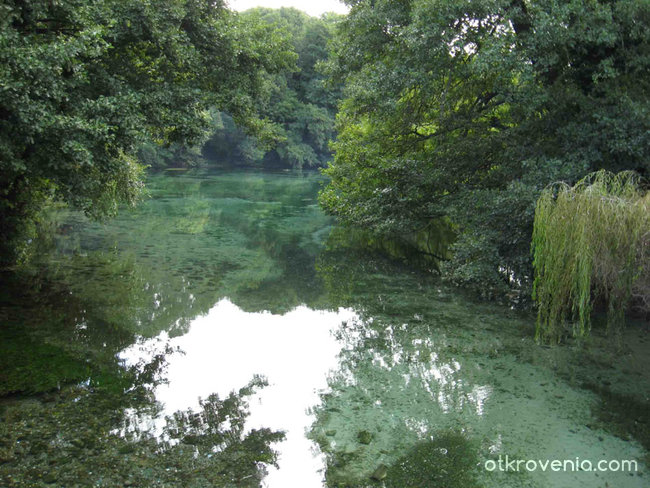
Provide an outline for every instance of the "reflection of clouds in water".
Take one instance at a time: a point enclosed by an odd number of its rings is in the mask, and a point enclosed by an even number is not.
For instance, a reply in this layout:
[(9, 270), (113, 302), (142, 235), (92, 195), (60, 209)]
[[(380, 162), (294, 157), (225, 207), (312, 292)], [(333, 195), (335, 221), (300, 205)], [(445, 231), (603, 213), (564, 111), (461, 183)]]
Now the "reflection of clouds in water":
[(139, 428), (153, 428), (159, 435), (164, 424), (164, 415), (169, 415), (175, 411), (198, 407), (198, 399), (215, 392), (222, 398), (246, 384), (256, 375), (262, 375), (270, 383), (250, 399), (250, 416), (247, 422), (247, 430), (264, 427), (286, 431), (286, 440), (276, 446), (280, 453), (280, 471), (271, 469), (266, 481), (267, 486), (321, 486), (321, 475), (317, 472), (324, 467), (322, 456), (315, 456), (312, 443), (303, 435), (313, 420), (307, 409), (319, 403), (319, 393), (326, 389), (328, 372), (336, 367), (340, 346), (332, 332), (344, 320), (354, 320), (355, 314), (351, 310), (317, 311), (301, 306), (283, 315), (244, 312), (228, 300), (223, 298), (205, 315), (194, 320), (187, 334), (171, 339), (164, 333), (157, 338), (139, 343), (123, 351), (119, 357), (128, 365), (134, 365), (145, 356), (153, 355), (157, 349), (156, 344), (164, 342), (183, 351), (182, 355), (175, 354), (169, 357), (165, 376), (168, 383), (156, 387), (156, 399), (164, 405), (163, 414), (154, 420), (145, 418), (132, 422), (139, 423)]

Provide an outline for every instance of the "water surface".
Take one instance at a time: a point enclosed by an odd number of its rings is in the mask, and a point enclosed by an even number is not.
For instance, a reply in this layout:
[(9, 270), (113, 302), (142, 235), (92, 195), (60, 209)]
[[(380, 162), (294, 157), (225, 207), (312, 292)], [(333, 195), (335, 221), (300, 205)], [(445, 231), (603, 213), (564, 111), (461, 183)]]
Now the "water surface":
[[(153, 175), (149, 182), (151, 198), (134, 210), (104, 224), (91, 223), (78, 213), (58, 209), (40, 241), (34, 265), (18, 273), (4, 273), (0, 299), (2, 325), (0, 479), (2, 486), (205, 486), (334, 487), (397, 486), (430, 487), (644, 487), (650, 442), (648, 324), (634, 323), (616, 340), (597, 333), (586, 347), (571, 344), (550, 349), (533, 344), (534, 317), (499, 305), (481, 303), (425, 274), (361, 248), (317, 208), (316, 196), (323, 179), (317, 173), (221, 171)], [(504, 455), (520, 459), (636, 460), (637, 472), (489, 472), (484, 466)]]

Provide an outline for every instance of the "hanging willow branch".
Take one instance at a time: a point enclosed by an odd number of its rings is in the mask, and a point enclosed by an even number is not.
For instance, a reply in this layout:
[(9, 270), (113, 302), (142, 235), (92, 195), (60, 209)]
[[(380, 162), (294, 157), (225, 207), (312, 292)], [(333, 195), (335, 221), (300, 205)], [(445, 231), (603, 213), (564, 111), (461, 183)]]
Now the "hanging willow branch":
[(621, 327), (632, 296), (648, 299), (648, 289), (641, 289), (636, 285), (648, 281), (648, 236), (650, 232), (650, 193), (644, 193), (640, 188), (638, 175), (633, 172), (612, 173), (600, 171), (584, 178), (573, 187), (563, 183), (553, 185), (544, 190), (537, 203), (532, 244), (535, 273), (533, 296), (538, 306), (537, 339), (546, 342), (558, 342), (570, 329), (575, 337), (585, 337), (591, 327), (591, 313), (595, 303), (601, 300), (607, 305), (607, 327)]

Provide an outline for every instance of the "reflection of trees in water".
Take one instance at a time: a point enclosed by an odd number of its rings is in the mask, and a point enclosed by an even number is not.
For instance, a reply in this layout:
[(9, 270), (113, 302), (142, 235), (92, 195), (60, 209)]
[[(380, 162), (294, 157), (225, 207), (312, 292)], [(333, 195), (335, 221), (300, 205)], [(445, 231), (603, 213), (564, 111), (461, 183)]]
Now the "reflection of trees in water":
[[(358, 320), (345, 323), (336, 331), (337, 338), (343, 346), (338, 370), (329, 377), (330, 392), (322, 396), (322, 403), (314, 409), (316, 420), (309, 435), (327, 456), (326, 480), (329, 486), (362, 486), (381, 481), (388, 486), (473, 486), (473, 473), (476, 448), (464, 432), (467, 417), (482, 415), (483, 403), (490, 393), (490, 387), (481, 386), (448, 341), (447, 332), (462, 315), (454, 302), (438, 291), (436, 281), (425, 275), (407, 273), (398, 265), (366, 250), (332, 247), (319, 256), (318, 268), (332, 303), (355, 309), (359, 315)], [(457, 462), (461, 457), (467, 462)]]
[[(265, 384), (256, 378), (248, 385), (222, 400), (214, 394), (201, 401), (199, 410), (178, 412), (167, 419), (163, 441), (145, 430), (133, 429), (125, 437), (112, 433), (122, 420), (122, 412), (156, 408), (149, 400), (152, 384), (141, 383), (126, 392), (100, 388), (72, 387), (55, 394), (48, 394), (44, 402), (25, 400), (3, 406), (0, 441), (0, 479), (4, 486), (36, 486), (43, 481), (61, 486), (188, 486), (204, 487), (225, 486), (259, 487), (266, 472), (266, 466), (276, 464), (276, 454), (270, 445), (283, 439), (283, 434), (266, 429), (245, 431), (244, 427), (248, 412), (247, 397)], [(151, 379), (147, 373), (135, 378), (135, 382)]]
[(318, 176), (254, 175), (238, 172), (213, 177), (199, 174), (195, 177), (153, 177), (151, 188), (153, 198), (132, 213), (126, 213), (105, 225), (91, 224), (79, 214), (57, 209), (44, 221), (42, 237), (35, 246), (31, 266), (14, 273), (5, 273), (0, 314), (7, 324), (3, 329), (3, 371), (0, 375), (0, 392), (23, 391), (43, 391), (64, 384), (119, 372), (115, 355), (141, 337), (153, 337), (165, 330), (171, 337), (184, 334), (195, 317), (206, 313), (224, 296), (248, 311), (269, 310), (276, 313), (287, 311), (301, 304), (315, 304), (322, 300), (323, 290), (315, 275), (313, 263), (320, 249), (323, 232), (331, 223), (315, 206), (316, 193), (321, 180)]
[(106, 261), (101, 257), (90, 260), (90, 269), (113, 278), (111, 282), (118, 288), (115, 294), (106, 294), (89, 275), (71, 272), (70, 268), (53, 263), (51, 267), (6, 275), (0, 303), (3, 325), (0, 329), (0, 367), (0, 393), (19, 392), (35, 393), (50, 390), (72, 382), (89, 381), (108, 381), (119, 377), (123, 374), (115, 355), (136, 340), (132, 326), (133, 319), (125, 315), (125, 309), (132, 310), (139, 299), (132, 286), (133, 281), (129, 265), (122, 262)]
[[(181, 411), (168, 418), (165, 433), (171, 441), (167, 443), (168, 456), (180, 470), (188, 470), (188, 461), (192, 465), (192, 472), (213, 484), (208, 486), (226, 486), (233, 482), (240, 486), (257, 486), (266, 473), (264, 465), (276, 465), (276, 454), (271, 448), (270, 444), (284, 439), (284, 434), (265, 428), (252, 430), (245, 434), (245, 422), (248, 415), (246, 399), (259, 387), (264, 387), (267, 383), (255, 378), (250, 384), (222, 400), (215, 393), (200, 402), (200, 412)], [(191, 460), (183, 455), (187, 450), (186, 446), (193, 446), (194, 452)]]
[(251, 178), (241, 174), (223, 180), (163, 178), (151, 187), (154, 198), (134, 212), (103, 225), (89, 223), (79, 215), (63, 211), (54, 214), (30, 267), (8, 275), (0, 292), (0, 317), (5, 325), (0, 331), (0, 393), (40, 393), (39, 399), (7, 401), (1, 412), (6, 422), (2, 422), (2, 485), (13, 486), (8, 474), (32, 482), (42, 479), (65, 486), (86, 485), (119, 486), (128, 481), (134, 487), (187, 481), (188, 486), (259, 486), (266, 465), (276, 462), (270, 445), (283, 437), (267, 428), (245, 433), (246, 397), (261, 384), (257, 381), (223, 400), (213, 395), (203, 400), (198, 412), (180, 412), (168, 419), (161, 439), (138, 420), (155, 417), (161, 413), (153, 395), (153, 386), (164, 379), (165, 358), (172, 352), (165, 349), (148, 361), (126, 369), (116, 355), (143, 337), (154, 337), (164, 330), (171, 336), (184, 334), (195, 317), (205, 313), (225, 295), (248, 310), (286, 311), (300, 304), (318, 300), (323, 291), (313, 284), (313, 261), (320, 248), (321, 237), (330, 222), (314, 205), (319, 178)]
[[(74, 214), (59, 214), (60, 226), (68, 229), (65, 235), (58, 235), (57, 246), (67, 254), (82, 254), (113, 249), (122, 257), (129, 256), (142, 279), (141, 287), (148, 291), (150, 303), (137, 308), (152, 315), (141, 318), (138, 333), (150, 336), (173, 327), (181, 333), (189, 320), (206, 311), (221, 298), (228, 297), (246, 311), (268, 310), (275, 313), (285, 312), (301, 304), (318, 302), (323, 291), (314, 277), (314, 261), (331, 222), (317, 207), (315, 197), (322, 178), (315, 174), (301, 176), (265, 174), (260, 176), (239, 172), (220, 174), (214, 177), (200, 173), (179, 177), (155, 176), (150, 183), (152, 198), (133, 212), (125, 214), (103, 226), (88, 223)], [(79, 268), (85, 266), (80, 259)]]
[[(310, 436), (328, 456), (328, 480), (334, 482), (366, 478), (381, 465), (398, 466), (400, 459), (420, 445), (436, 441), (443, 448), (447, 438), (439, 436), (450, 429), (464, 429), (468, 417), (482, 415), (484, 402), (491, 392), (490, 387), (477, 385), (453, 353), (449, 353), (430, 340), (418, 339), (426, 336), (422, 328), (400, 325), (388, 325), (380, 316), (371, 321), (362, 319), (354, 323), (348, 322), (338, 336), (344, 345), (338, 370), (330, 376), (328, 383), (331, 391), (322, 397), (322, 403), (314, 409), (316, 417)], [(461, 465), (447, 471), (450, 477), (456, 476), (465, 468)], [(421, 457), (420, 462), (431, 462)]]
[[(478, 303), (458, 290), (449, 290), (433, 277), (413, 272), (372, 252), (349, 245), (341, 248), (335, 240), (318, 258), (318, 270), (331, 303), (356, 310), (359, 319), (344, 324), (336, 333), (343, 346), (337, 369), (329, 378), (330, 392), (322, 397), (309, 435), (327, 456), (326, 478), (329, 486), (364, 486), (380, 483), (370, 477), (383, 474), (385, 486), (474, 486), (469, 482), (451, 482), (464, 468), (446, 470), (451, 479), (411, 485), (389, 482), (389, 472), (402, 463), (413, 466), (413, 480), (419, 480), (417, 472), (427, 473), (430, 461), (444, 465), (444, 460), (426, 459), (427, 443), (442, 441), (445, 432), (462, 433), (474, 453), (489, 457), (489, 452), (510, 452), (519, 449), (551, 454), (577, 441), (585, 447), (608, 444), (608, 439), (594, 428), (580, 430), (576, 425), (594, 425), (623, 438), (637, 438), (643, 445), (647, 436), (642, 420), (647, 401), (640, 386), (648, 381), (640, 362), (626, 361), (609, 340), (577, 351), (573, 348), (540, 348), (533, 343), (534, 318), (492, 304)], [(537, 486), (538, 479), (531, 475), (525, 479), (508, 477), (491, 480), (500, 486)], [(602, 398), (600, 421), (594, 424), (594, 397), (582, 388), (598, 383), (602, 384), (595, 390)], [(633, 444), (609, 440), (608, 453), (634, 452)], [(626, 346), (639, 340), (639, 336), (630, 335)], [(484, 472), (473, 472), (478, 479), (486, 479)]]
[[(248, 414), (246, 397), (263, 384), (259, 379), (224, 399), (212, 395), (202, 401), (200, 410), (179, 412), (167, 420), (162, 441), (146, 425), (131, 421), (133, 416), (154, 418), (161, 412), (153, 393), (155, 386), (165, 381), (166, 358), (174, 352), (165, 347), (147, 360), (125, 369), (115, 354), (137, 341), (136, 330), (151, 312), (151, 290), (144, 285), (143, 271), (132, 259), (100, 253), (90, 253), (85, 256), (69, 256), (34, 273), (13, 274), (6, 277), (0, 308), (3, 320), (0, 361), (0, 391), (5, 394), (12, 392), (40, 393), (39, 397), (6, 400), (0, 408), (0, 484), (7, 487), (37, 484), (43, 481), (61, 486), (165, 486), (183, 482), (195, 486), (259, 486), (267, 465), (276, 462), (271, 444), (282, 439), (282, 434), (265, 429), (245, 433), (244, 424)], [(181, 315), (188, 312), (181, 308), (173, 312)]]

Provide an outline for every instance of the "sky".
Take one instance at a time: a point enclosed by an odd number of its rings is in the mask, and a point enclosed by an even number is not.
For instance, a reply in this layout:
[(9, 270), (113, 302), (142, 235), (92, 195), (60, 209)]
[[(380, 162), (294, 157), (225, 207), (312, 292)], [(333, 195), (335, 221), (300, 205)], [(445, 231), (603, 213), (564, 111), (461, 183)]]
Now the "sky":
[(325, 12), (334, 12), (344, 14), (348, 12), (348, 7), (337, 0), (245, 0), (229, 0), (228, 3), (231, 8), (238, 11), (241, 11), (260, 6), (270, 8), (293, 7), (303, 11), (312, 16), (319, 16)]

